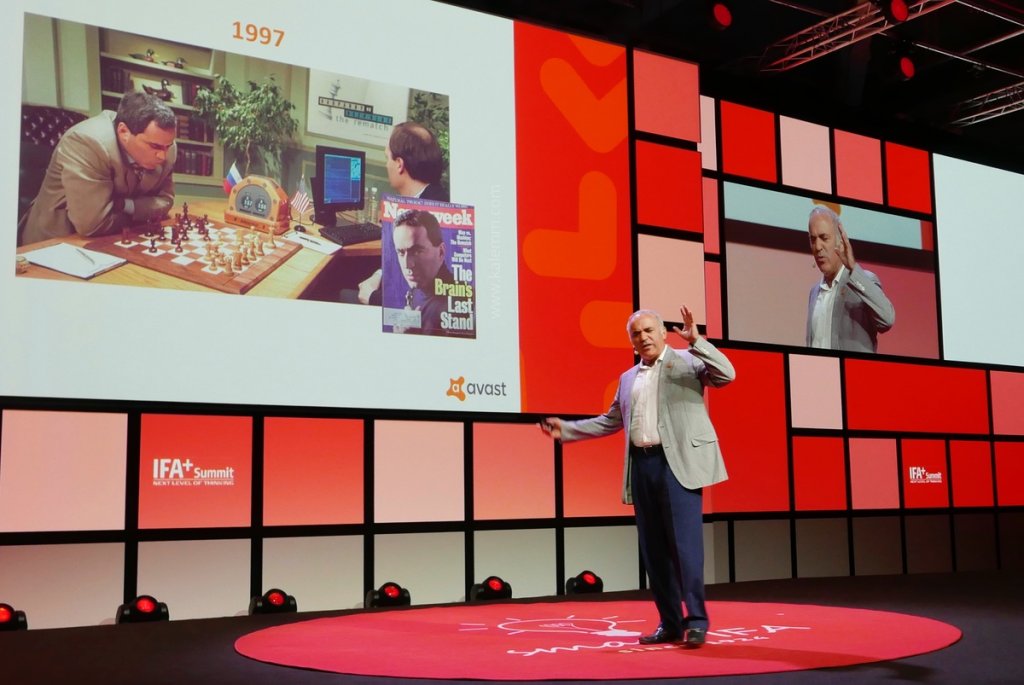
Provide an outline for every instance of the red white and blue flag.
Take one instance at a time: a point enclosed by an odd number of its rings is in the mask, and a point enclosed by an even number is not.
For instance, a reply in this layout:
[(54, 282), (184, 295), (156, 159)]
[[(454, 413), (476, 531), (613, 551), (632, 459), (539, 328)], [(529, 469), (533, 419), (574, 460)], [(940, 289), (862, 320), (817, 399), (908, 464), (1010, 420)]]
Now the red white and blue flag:
[(233, 162), (229, 171), (223, 182), (223, 187), (226, 194), (230, 194), (231, 190), (236, 184), (242, 180), (242, 177), (235, 163)]
[(300, 178), (297, 190), (291, 200), (291, 205), (300, 217), (305, 212), (308, 210), (311, 204), (311, 200), (308, 194), (304, 174)]

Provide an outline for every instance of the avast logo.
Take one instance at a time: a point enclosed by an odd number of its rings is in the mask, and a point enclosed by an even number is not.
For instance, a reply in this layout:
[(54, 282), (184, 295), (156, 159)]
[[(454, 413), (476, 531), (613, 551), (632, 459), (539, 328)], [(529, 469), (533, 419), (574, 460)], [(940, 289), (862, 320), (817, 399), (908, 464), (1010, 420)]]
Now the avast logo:
[(453, 397), (461, 401), (465, 401), (468, 396), (473, 396), (508, 397), (508, 392), (507, 384), (504, 382), (497, 383), (493, 382), (483, 383), (471, 381), (467, 383), (464, 376), (461, 376), (456, 379), (450, 377), (450, 385), (446, 393), (447, 396)]
[(450, 386), (446, 392), (447, 396), (455, 397), (460, 401), (465, 401), (466, 397), (463, 387), (465, 380), (464, 376), (461, 376), (456, 379), (450, 379)]

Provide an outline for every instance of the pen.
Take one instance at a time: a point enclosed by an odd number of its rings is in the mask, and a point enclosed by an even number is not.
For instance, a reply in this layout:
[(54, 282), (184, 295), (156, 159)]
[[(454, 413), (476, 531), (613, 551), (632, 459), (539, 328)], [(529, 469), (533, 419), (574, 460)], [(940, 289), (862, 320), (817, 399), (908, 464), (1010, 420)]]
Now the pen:
[(324, 246), (320, 242), (304, 236), (296, 233), (295, 237), (301, 240), (321, 247)]
[(75, 249), (78, 253), (92, 264), (95, 265), (95, 260), (89, 255), (81, 249), (76, 247)]

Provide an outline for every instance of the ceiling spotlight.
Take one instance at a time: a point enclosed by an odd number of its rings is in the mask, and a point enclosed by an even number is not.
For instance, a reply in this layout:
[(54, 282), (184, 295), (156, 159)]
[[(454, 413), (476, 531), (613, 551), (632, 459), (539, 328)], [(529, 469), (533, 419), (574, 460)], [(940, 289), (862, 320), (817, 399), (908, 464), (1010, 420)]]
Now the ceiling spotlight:
[(909, 18), (910, 10), (907, 0), (875, 0), (887, 22), (891, 24), (896, 24), (904, 22)]
[(905, 81), (911, 80), (916, 75), (916, 66), (911, 56), (907, 54), (902, 54), (897, 57), (897, 67), (900, 78)]
[(249, 609), (249, 614), (265, 614), (297, 612), (297, 604), (295, 597), (277, 588), (272, 588), (264, 593), (262, 596), (255, 596), (251, 598)]
[(733, 22), (733, 15), (731, 10), (727, 3), (719, 0), (715, 0), (709, 3), (708, 11), (709, 15), (709, 22), (711, 26), (718, 30), (724, 30), (730, 27)]
[(905, 82), (912, 80), (915, 76), (918, 68), (917, 59), (914, 49), (913, 44), (907, 41), (900, 41), (893, 46), (888, 55), (887, 63), (887, 69), (892, 76), (891, 77)]

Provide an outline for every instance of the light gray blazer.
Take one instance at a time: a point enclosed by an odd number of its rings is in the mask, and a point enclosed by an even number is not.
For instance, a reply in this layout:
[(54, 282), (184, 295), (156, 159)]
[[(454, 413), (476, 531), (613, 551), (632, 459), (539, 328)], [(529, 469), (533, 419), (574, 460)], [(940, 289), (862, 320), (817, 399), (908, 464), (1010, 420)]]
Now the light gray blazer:
[[(721, 387), (735, 379), (735, 370), (725, 355), (704, 338), (700, 338), (687, 350), (666, 349), (659, 371), (658, 412), (658, 429), (670, 469), (681, 484), (690, 489), (698, 489), (724, 480), (728, 477), (716, 434), (704, 403), (703, 392), (706, 385)], [(561, 440), (566, 441), (605, 436), (625, 428), (625, 440), (622, 501), (631, 505), (629, 424), (632, 389), (639, 368), (638, 364), (622, 374), (614, 400), (606, 413), (596, 417), (574, 421), (563, 421), (561, 425)]]
[[(847, 269), (839, 279), (832, 315), (830, 349), (863, 352), (877, 352), (877, 334), (888, 331), (895, 322), (895, 312), (892, 304), (883, 291), (879, 280), (875, 274), (862, 268), (857, 263), (852, 273)], [(811, 346), (813, 335), (811, 322), (821, 283), (820, 281), (811, 288), (809, 296), (806, 336), (806, 345)]]

